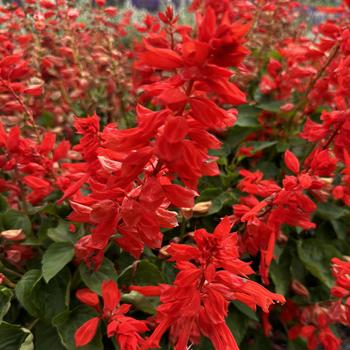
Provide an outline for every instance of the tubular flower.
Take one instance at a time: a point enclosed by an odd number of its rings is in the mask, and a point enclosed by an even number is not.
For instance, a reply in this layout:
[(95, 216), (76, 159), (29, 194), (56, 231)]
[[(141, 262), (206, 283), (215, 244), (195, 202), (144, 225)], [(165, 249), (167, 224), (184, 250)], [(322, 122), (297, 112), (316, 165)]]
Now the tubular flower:
[(77, 347), (81, 347), (91, 342), (95, 335), (100, 321), (103, 320), (107, 323), (107, 336), (115, 338), (121, 350), (134, 350), (139, 349), (143, 342), (143, 338), (139, 334), (146, 332), (148, 329), (144, 321), (137, 320), (131, 317), (125, 315), (129, 310), (132, 305), (126, 304), (120, 305), (121, 294), (115, 281), (111, 280), (102, 282), (102, 290), (103, 308), (100, 307), (98, 295), (88, 289), (81, 289), (77, 291), (76, 296), (83, 303), (96, 309), (99, 315), (87, 321), (75, 331), (75, 343)]
[[(202, 176), (214, 176), (219, 174), (217, 158), (209, 154), (210, 150), (220, 148), (221, 144), (213, 132), (233, 126), (237, 118), (237, 112), (232, 106), (245, 103), (245, 94), (229, 79), (233, 74), (227, 67), (240, 65), (248, 50), (244, 48), (244, 37), (250, 27), (239, 22), (231, 24), (216, 17), (215, 12), (209, 9), (197, 22), (198, 32), (183, 32), (170, 7), (160, 17), (165, 26), (171, 25), (179, 29), (179, 39), (174, 41), (163, 28), (156, 36), (149, 34), (137, 50), (136, 70), (149, 70), (155, 79), (150, 83), (145, 81), (139, 85), (143, 92), (139, 102), (150, 102), (161, 107), (155, 112), (139, 104), (136, 108), (137, 120), (136, 127), (121, 129), (115, 124), (109, 124), (100, 132), (99, 117), (95, 114), (84, 119), (76, 118), (74, 125), (78, 133), (82, 135), (79, 144), (74, 147), (80, 157), (79, 162), (62, 164), (67, 171), (58, 181), (64, 194), (59, 201), (69, 199), (73, 211), (69, 216), (70, 220), (92, 225), (90, 238), (79, 241), (76, 247), (78, 258), (89, 264), (88, 259), (94, 253), (94, 268), (98, 268), (101, 262), (100, 256), (111, 240), (136, 258), (140, 257), (145, 246), (154, 249), (162, 247), (162, 229), (177, 227), (177, 213), (170, 208), (193, 208), (199, 180)], [(221, 107), (222, 102), (230, 105), (227, 110)]]
[(266, 314), (274, 302), (284, 303), (284, 297), (269, 291), (255, 282), (249, 280), (246, 276), (254, 273), (249, 264), (240, 260), (237, 243), (237, 233), (230, 233), (231, 225), (229, 217), (225, 217), (212, 234), (203, 229), (195, 230), (194, 235), (194, 245), (172, 244), (166, 250), (170, 257), (169, 261), (176, 261), (176, 267), (179, 271), (173, 285), (160, 285), (158, 289), (151, 287), (132, 286), (131, 289), (146, 295), (160, 295), (161, 304), (157, 309), (156, 320), (158, 324), (152, 334), (146, 341), (143, 347), (145, 349), (159, 347), (159, 342), (163, 334), (169, 329), (171, 340), (177, 350), (185, 350), (189, 343), (198, 343), (201, 334), (209, 338), (217, 350), (238, 349), (236, 342), (224, 320), (227, 315), (229, 302), (233, 300), (238, 300), (244, 303), (254, 310), (259, 305)]

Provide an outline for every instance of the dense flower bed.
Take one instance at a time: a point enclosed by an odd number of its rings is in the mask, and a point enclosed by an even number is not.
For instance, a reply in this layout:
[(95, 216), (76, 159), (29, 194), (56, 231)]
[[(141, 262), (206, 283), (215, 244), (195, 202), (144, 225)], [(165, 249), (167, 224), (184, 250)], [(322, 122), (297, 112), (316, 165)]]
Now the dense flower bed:
[(337, 7), (320, 7), (316, 10), (327, 15), (325, 22), (309, 27), (306, 9), (298, 2), (286, 0), (194, 0), (184, 15), (169, 7), (155, 16), (149, 14), (137, 22), (132, 12), (106, 5), (104, 0), (96, 0), (96, 6), (75, 6), (64, 0), (26, 0), (25, 5), (0, 7), (0, 147), (0, 350), (118, 349), (122, 350), (151, 349), (313, 349), (341, 350), (343, 329), (350, 325), (350, 105), (350, 1), (345, 1)]

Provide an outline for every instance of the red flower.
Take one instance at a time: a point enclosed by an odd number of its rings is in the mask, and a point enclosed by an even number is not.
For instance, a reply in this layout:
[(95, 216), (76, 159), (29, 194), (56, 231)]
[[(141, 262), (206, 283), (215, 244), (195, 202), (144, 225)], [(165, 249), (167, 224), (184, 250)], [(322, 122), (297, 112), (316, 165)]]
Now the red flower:
[(270, 292), (255, 282), (247, 280), (246, 276), (253, 273), (248, 263), (239, 260), (237, 241), (237, 235), (230, 233), (231, 224), (227, 216), (217, 227), (212, 235), (203, 229), (196, 230), (194, 236), (195, 246), (172, 243), (167, 250), (171, 257), (170, 261), (176, 261), (176, 266), (179, 272), (173, 285), (160, 285), (160, 288), (135, 286), (130, 288), (146, 295), (152, 295), (159, 293), (162, 304), (157, 308), (157, 318), (158, 325), (143, 347), (145, 349), (159, 346), (159, 341), (169, 327), (171, 340), (175, 345), (175, 349), (185, 349), (189, 341), (198, 344), (200, 333), (210, 339), (217, 350), (232, 349), (238, 349), (236, 342), (225, 322), (229, 301), (234, 300), (239, 300), (254, 309), (259, 305), (264, 312), (268, 312), (269, 306), (276, 301), (284, 303), (284, 297)]
[(82, 325), (75, 333), (75, 343), (77, 347), (81, 347), (89, 343), (95, 337), (100, 320), (106, 321), (107, 325), (107, 333), (108, 337), (115, 337), (121, 350), (134, 350), (139, 349), (143, 342), (143, 340), (140, 334), (148, 330), (148, 329), (144, 321), (140, 321), (124, 315), (129, 311), (131, 305), (127, 304), (120, 305), (121, 294), (115, 281), (109, 280), (102, 283), (102, 292), (103, 306), (102, 310), (100, 309), (98, 295), (88, 289), (77, 290), (76, 297), (82, 302), (96, 309), (100, 314), (100, 315), (89, 320)]

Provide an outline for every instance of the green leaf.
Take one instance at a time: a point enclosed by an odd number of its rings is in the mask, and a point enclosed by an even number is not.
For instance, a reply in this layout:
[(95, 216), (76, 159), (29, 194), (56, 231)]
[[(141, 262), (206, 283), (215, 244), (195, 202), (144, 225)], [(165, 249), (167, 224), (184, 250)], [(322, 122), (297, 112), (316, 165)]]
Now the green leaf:
[(248, 319), (242, 313), (235, 309), (235, 310), (231, 311), (226, 319), (227, 326), (228, 326), (233, 334), (236, 341), (238, 345), (242, 342), (246, 334), (248, 327)]
[(253, 341), (251, 340), (250, 339), (249, 346), (248, 350), (273, 350), (274, 348), (271, 339), (270, 339), (263, 334), (262, 329), (260, 329), (253, 332), (255, 333), (255, 337)]
[(101, 285), (104, 280), (113, 280), (117, 281), (118, 276), (113, 263), (109, 259), (105, 258), (100, 267), (97, 271), (90, 271), (85, 264), (80, 264), (79, 269), (80, 274), (83, 281), (88, 288), (97, 293), (101, 295)]
[(32, 340), (34, 339), (30, 331), (18, 325), (14, 325), (3, 321), (0, 325), (0, 350), (33, 350), (34, 348)]
[(258, 322), (259, 320), (255, 312), (250, 308), (246, 305), (239, 301), (232, 301), (232, 303), (239, 311), (253, 320)]
[(338, 206), (332, 203), (319, 203), (318, 206), (316, 214), (323, 219), (329, 221), (334, 220), (338, 220), (342, 217), (348, 214), (349, 214), (349, 210), (346, 208)]
[(28, 313), (35, 317), (38, 317), (40, 313), (40, 309), (32, 296), (32, 291), (34, 287), (39, 281), (41, 278), (41, 270), (30, 270), (24, 274), (21, 279), (17, 284), (15, 289), (15, 293), (16, 297), (22, 306), (26, 309)]
[(300, 241), (299, 240), (297, 248), (299, 256), (305, 267), (309, 272), (323, 282), (326, 286), (330, 288), (333, 284), (333, 280), (331, 272), (330, 262), (333, 257), (337, 257), (341, 258), (342, 256), (339, 252), (333, 245), (327, 244), (320, 240), (315, 238), (316, 239), (311, 239)]
[(288, 342), (287, 349), (290, 350), (308, 350), (306, 342), (301, 338), (297, 338), (297, 339), (293, 341), (289, 340)]
[(224, 151), (226, 155), (230, 154), (249, 134), (255, 130), (257, 129), (255, 128), (251, 128), (236, 126), (232, 127), (234, 128), (230, 128), (227, 136), (224, 141), (223, 148)]
[(156, 308), (159, 304), (159, 298), (157, 297), (146, 297), (141, 294), (134, 291), (131, 292), (127, 294), (123, 294), (122, 299), (123, 302), (128, 303), (133, 305), (135, 309), (136, 309), (149, 314), (155, 314), (156, 310)]
[(52, 240), (55, 242), (60, 242), (67, 243), (69, 242), (74, 244), (76, 242), (77, 238), (76, 236), (69, 231), (69, 223), (63, 220), (60, 220), (58, 225), (54, 228), (49, 228), (47, 231), (47, 236)]
[(69, 305), (69, 292), (70, 288), (71, 278), (70, 272), (68, 268), (65, 268), (61, 271), (53, 278), (46, 284), (43, 279), (33, 287), (32, 296), (35, 299), (37, 304), (40, 309), (40, 318), (48, 322), (51, 322), (52, 318), (58, 314), (66, 310)]
[(50, 322), (53, 317), (67, 309), (69, 301), (69, 292), (71, 276), (68, 269), (64, 269), (47, 283), (46, 284), (42, 278), (40, 270), (31, 270), (27, 272), (17, 284), (15, 291), (17, 298), (21, 304), (27, 311), (31, 315), (46, 321)]
[(63, 350), (66, 348), (62, 344), (56, 328), (49, 325), (43, 322), (38, 322), (35, 327), (33, 331), (34, 335), (34, 340), (35, 350)]
[[(81, 305), (70, 311), (66, 311), (56, 316), (53, 320), (53, 324), (57, 329), (62, 343), (66, 349), (71, 350), (76, 350), (74, 339), (74, 335), (77, 329), (83, 324), (90, 319), (97, 316), (96, 312), (92, 308)], [(78, 350), (103, 350), (104, 348), (102, 343), (102, 339), (100, 331), (98, 330), (93, 340), (87, 345), (83, 347), (79, 347)]]
[(13, 293), (10, 289), (4, 286), (0, 286), (0, 323), (10, 308), (11, 304), (11, 298), (12, 300)]
[(8, 204), (6, 198), (2, 195), (0, 195), (0, 213), (5, 212), (8, 208)]
[(220, 211), (228, 202), (232, 201), (232, 197), (233, 198), (231, 194), (226, 192), (223, 192), (218, 196), (213, 199), (212, 202), (211, 206), (207, 214), (205, 215), (211, 215), (216, 213)]
[(161, 272), (158, 267), (158, 266), (147, 260), (141, 260), (135, 264), (131, 265), (120, 274), (118, 281), (120, 285), (128, 285), (132, 284), (139, 285), (157, 285), (161, 283), (164, 283), (164, 279)]
[(291, 278), (290, 268), (291, 258), (288, 250), (285, 250), (282, 254), (278, 262), (274, 260), (271, 264), (270, 268), (270, 272), (271, 278), (275, 286), (276, 292), (279, 294), (286, 295), (289, 289)]
[(286, 103), (283, 101), (277, 101), (274, 100), (270, 101), (262, 102), (258, 104), (257, 103), (257, 107), (265, 111), (273, 112), (274, 113), (278, 113), (282, 110), (279, 109)]
[(49, 128), (53, 128), (55, 125), (55, 117), (53, 113), (46, 111), (44, 111), (40, 117), (38, 119), (38, 123), (43, 126)]
[(246, 104), (248, 105), (242, 105), (237, 107), (238, 113), (238, 118), (235, 124), (235, 126), (246, 127), (244, 128), (251, 127), (261, 127), (260, 123), (258, 121), (258, 116), (261, 114), (262, 110), (253, 106)]
[(348, 224), (343, 221), (339, 219), (332, 219), (331, 222), (331, 224), (337, 236), (340, 240), (346, 240), (347, 236), (348, 228)]
[(28, 236), (31, 232), (31, 224), (30, 220), (27, 215), (11, 209), (2, 214), (1, 216), (3, 223), (4, 228), (5, 230), (14, 229), (23, 229)]
[(42, 269), (44, 280), (48, 282), (72, 260), (74, 256), (74, 246), (70, 243), (58, 242), (60, 243), (55, 243), (51, 244), (44, 254), (42, 260)]
[(222, 193), (222, 189), (216, 187), (212, 187), (210, 188), (205, 188), (201, 191), (200, 195), (197, 199), (196, 202), (201, 202), (211, 200), (216, 197), (220, 195)]
[[(207, 338), (203, 336), (201, 336), (200, 340), (200, 344), (197, 344), (199, 345), (193, 348), (189, 348), (191, 349), (200, 350), (214, 350), (214, 348), (210, 340)], [(162, 349), (166, 349), (165, 345)]]
[(33, 334), (27, 329), (23, 328), (20, 329), (25, 333), (27, 333), (27, 336), (25, 340), (21, 345), (19, 350), (34, 350), (33, 338)]

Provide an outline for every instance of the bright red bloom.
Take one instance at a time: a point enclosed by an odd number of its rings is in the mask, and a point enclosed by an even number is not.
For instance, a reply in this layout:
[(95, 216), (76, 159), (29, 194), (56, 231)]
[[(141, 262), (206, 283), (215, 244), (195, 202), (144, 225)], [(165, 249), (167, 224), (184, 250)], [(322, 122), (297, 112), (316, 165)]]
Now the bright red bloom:
[(115, 281), (110, 280), (102, 282), (102, 292), (103, 306), (102, 311), (100, 308), (98, 295), (88, 289), (78, 290), (76, 295), (79, 300), (84, 303), (95, 308), (100, 313), (99, 317), (94, 317), (83, 324), (75, 333), (75, 343), (77, 347), (81, 347), (89, 343), (95, 337), (100, 320), (106, 321), (107, 325), (107, 336), (112, 337), (114, 336), (121, 350), (134, 350), (139, 349), (143, 342), (143, 340), (140, 334), (148, 330), (148, 329), (144, 321), (135, 320), (134, 318), (126, 316), (125, 315), (129, 310), (132, 305), (126, 304), (120, 305), (121, 294)]
[(159, 342), (163, 334), (169, 329), (171, 340), (175, 345), (175, 349), (185, 349), (189, 341), (195, 344), (199, 342), (199, 337), (201, 333), (211, 340), (215, 348), (219, 350), (230, 349), (238, 349), (236, 342), (225, 322), (229, 301), (238, 300), (246, 304), (253, 309), (258, 305), (267, 313), (269, 306), (275, 302), (284, 302), (284, 298), (267, 290), (255, 282), (249, 280), (245, 277), (253, 272), (248, 263), (239, 260), (237, 241), (237, 234), (230, 233), (231, 224), (227, 216), (216, 228), (213, 234), (208, 233), (205, 229), (196, 230), (194, 234), (195, 246), (172, 243), (167, 250), (171, 257), (170, 261), (176, 261), (176, 266), (179, 272), (173, 285), (160, 285), (160, 290), (147, 287), (140, 287), (136, 286), (130, 288), (146, 295), (153, 295), (159, 291), (162, 304), (157, 309), (157, 318), (158, 325), (143, 347), (145, 349), (152, 347), (159, 347)]
[(315, 350), (321, 344), (325, 349), (330, 350), (338, 350), (341, 344), (341, 340), (334, 334), (329, 326), (332, 321), (327, 313), (328, 310), (322, 308), (317, 305), (313, 307), (306, 308), (302, 311), (301, 318), (301, 324), (298, 324), (289, 329), (288, 334), (289, 339), (293, 340), (299, 337), (306, 338), (308, 350)]

